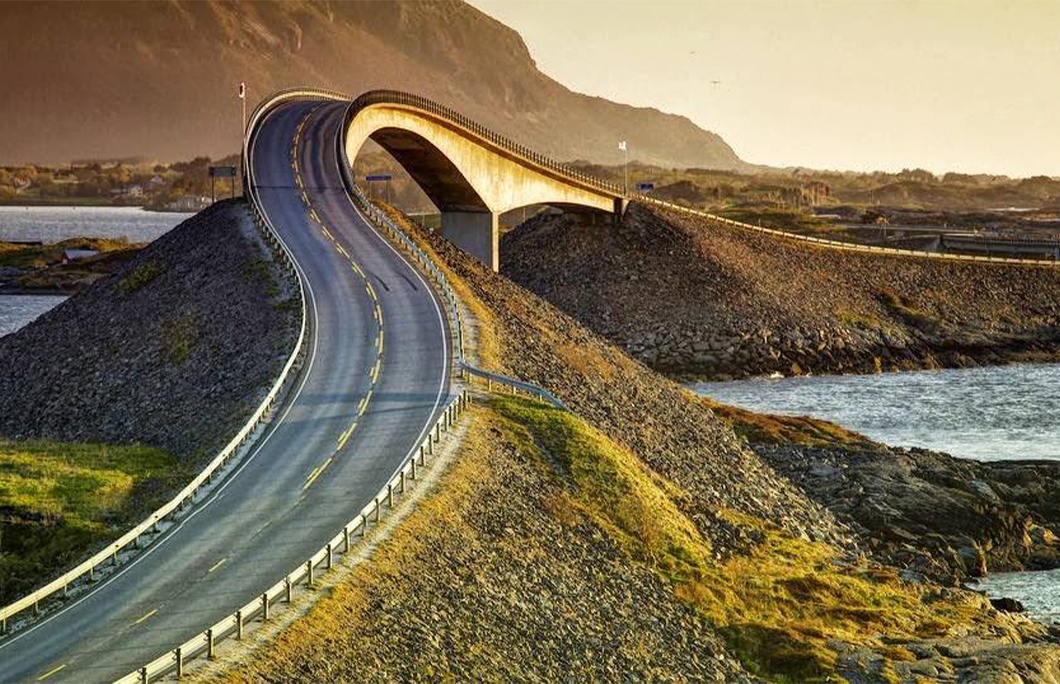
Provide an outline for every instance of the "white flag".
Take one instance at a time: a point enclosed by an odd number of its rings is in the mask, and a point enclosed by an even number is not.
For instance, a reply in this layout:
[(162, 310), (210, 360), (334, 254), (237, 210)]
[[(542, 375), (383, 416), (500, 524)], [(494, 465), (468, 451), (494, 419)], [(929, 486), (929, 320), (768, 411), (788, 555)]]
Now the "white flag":
[(238, 95), (239, 99), (244, 99), (245, 97), (245, 83), (241, 82), (239, 85)]
[(626, 151), (627, 149), (627, 142), (625, 141), (620, 141), (618, 145), (619, 150), (622, 151)]

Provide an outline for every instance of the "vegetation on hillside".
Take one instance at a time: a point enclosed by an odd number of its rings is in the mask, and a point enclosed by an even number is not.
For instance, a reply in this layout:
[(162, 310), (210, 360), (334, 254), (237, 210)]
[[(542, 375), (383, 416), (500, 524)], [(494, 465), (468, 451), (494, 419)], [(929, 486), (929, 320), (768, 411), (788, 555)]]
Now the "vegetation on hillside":
[(40, 441), (13, 441), (0, 439), (0, 603), (5, 603), (31, 590), (49, 576), (57, 574), (92, 548), (117, 537), (129, 526), (162, 503), (161, 494), (182, 484), (190, 475), (181, 462), (163, 450), (137, 445), (124, 446)]
[(506, 435), (524, 454), (535, 455), (568, 485), (569, 508), (584, 515), (613, 537), (637, 560), (648, 564), (670, 584), (679, 600), (688, 602), (722, 630), (749, 671), (798, 682), (831, 674), (837, 654), (827, 645), (830, 639), (874, 646), (892, 657), (904, 655), (894, 642), (942, 635), (952, 624), (972, 618), (979, 608), (965, 600), (943, 597), (936, 591), (901, 583), (893, 569), (838, 563), (836, 551), (824, 545), (794, 538), (765, 522), (726, 511), (721, 515), (759, 541), (746, 553), (718, 562), (708, 542), (674, 502), (684, 496), (679, 487), (647, 469), (634, 454), (571, 414), (529, 399), (498, 396), (491, 404), (506, 420)]

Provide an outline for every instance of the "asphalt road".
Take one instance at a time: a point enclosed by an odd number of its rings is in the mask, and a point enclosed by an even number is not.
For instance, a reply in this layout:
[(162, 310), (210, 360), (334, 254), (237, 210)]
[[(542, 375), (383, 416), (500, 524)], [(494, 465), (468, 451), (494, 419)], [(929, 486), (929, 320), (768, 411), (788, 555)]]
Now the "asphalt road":
[(422, 437), (441, 411), (449, 391), (449, 338), (442, 307), (418, 273), (360, 217), (344, 192), (334, 147), (345, 104), (329, 102), (296, 102), (277, 107), (263, 123), (250, 155), (263, 208), (293, 253), (302, 271), (314, 324), (306, 366), (293, 400), (243, 463), (207, 500), (128, 566), (61, 611), (0, 643), (0, 681), (109, 682), (170, 650), (263, 592), (322, 546), (368, 502)]

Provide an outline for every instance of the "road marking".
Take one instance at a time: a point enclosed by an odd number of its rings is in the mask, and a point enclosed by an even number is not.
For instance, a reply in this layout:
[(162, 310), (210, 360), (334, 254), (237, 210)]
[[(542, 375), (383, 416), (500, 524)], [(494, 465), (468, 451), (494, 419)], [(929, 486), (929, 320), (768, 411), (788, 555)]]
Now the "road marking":
[(303, 491), (312, 485), (316, 480), (332, 462), (335, 456), (329, 456), (322, 465), (315, 469), (303, 487)]
[[(294, 394), (285, 404), (282, 413), (267, 427), (266, 431), (254, 446), (252, 452), (243, 458), (235, 472), (223, 479), (219, 489), (175, 526), (170, 528), (164, 535), (119, 571), (111, 575), (67, 605), (4, 641), (0, 642), (0, 650), (5, 649), (75, 608), (129, 572), (175, 537), (189, 521), (205, 510), (215, 501), (224, 496), (224, 490), (252, 463), (276, 432), (277, 427), (285, 420), (305, 388), (315, 364), (319, 340), (318, 336), (312, 334), (312, 344), (306, 365)], [(310, 308), (316, 318), (318, 309), (313, 288), (300, 264), (295, 260), (295, 268), (303, 278), (308, 296)], [(440, 402), (440, 396), (435, 401), (435, 410)], [(427, 427), (421, 432), (421, 436), (426, 433)], [(253, 144), (250, 156), (253, 160)], [(436, 303), (436, 309), (441, 315)]]
[(376, 383), (381, 366), (381, 358), (377, 358), (377, 360), (374, 366), (371, 375), (373, 385), (375, 383)]
[(331, 233), (329, 232), (327, 228), (322, 225), (321, 229), (324, 235), (330, 240), (334, 242), (336, 240), (335, 239)]
[(310, 209), (310, 215), (313, 220), (319, 224), (323, 224), (319, 216), (315, 210), (316, 209)]
[(349, 260), (350, 256), (341, 244), (337, 244), (336, 246), (338, 251), (345, 257)]
[(309, 206), (310, 203), (307, 195), (305, 191), (303, 190), (301, 194), (302, 199), (304, 204), (308, 206)]
[(222, 565), (226, 562), (227, 558), (223, 558), (208, 569), (207, 574), (211, 573)]
[(338, 450), (343, 449), (346, 443), (354, 431), (357, 426), (357, 422), (355, 420), (350, 426), (340, 437), (338, 441)]
[(42, 681), (62, 670), (66, 667), (66, 664), (62, 664), (43, 674), (37, 678), (37, 681)]
[(158, 608), (150, 611), (140, 618), (133, 623), (134, 626), (140, 624), (154, 615), (158, 613)]

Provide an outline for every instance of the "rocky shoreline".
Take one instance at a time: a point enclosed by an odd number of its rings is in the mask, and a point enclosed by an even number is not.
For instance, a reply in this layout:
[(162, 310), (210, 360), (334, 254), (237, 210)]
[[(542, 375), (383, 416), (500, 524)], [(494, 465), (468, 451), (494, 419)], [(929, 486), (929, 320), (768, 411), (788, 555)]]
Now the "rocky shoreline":
[(886, 371), (1060, 360), (1060, 269), (1027, 266), (965, 263), (851, 253), (825, 249), (719, 224), (694, 216), (633, 203), (617, 230), (585, 223), (572, 216), (542, 214), (507, 234), (502, 243), (502, 273), (553, 303), (646, 364), (672, 376), (722, 380), (775, 374), (870, 373)]

